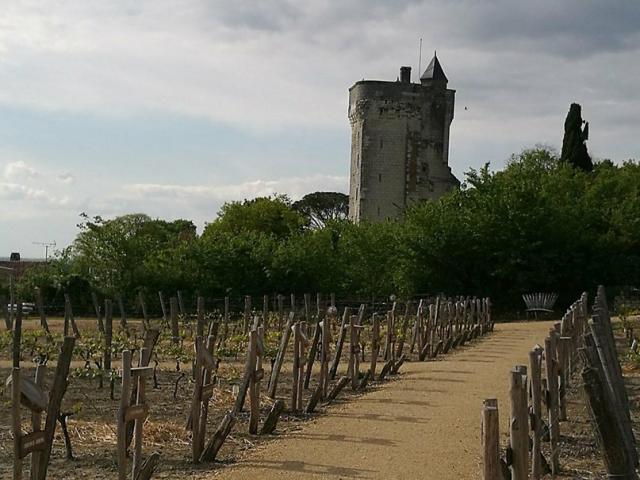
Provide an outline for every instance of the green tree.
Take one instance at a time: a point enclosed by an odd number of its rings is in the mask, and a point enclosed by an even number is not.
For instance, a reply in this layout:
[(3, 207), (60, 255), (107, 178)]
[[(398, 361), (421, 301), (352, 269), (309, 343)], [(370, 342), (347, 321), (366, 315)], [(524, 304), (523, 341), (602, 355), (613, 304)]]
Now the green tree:
[(593, 163), (588, 153), (585, 141), (588, 140), (588, 122), (584, 122), (581, 115), (581, 106), (576, 103), (572, 103), (566, 118), (564, 126), (564, 135), (561, 156), (561, 160), (585, 171), (593, 171)]
[(204, 237), (218, 233), (230, 233), (236, 235), (249, 232), (270, 234), (278, 238), (284, 238), (301, 230), (305, 222), (303, 217), (293, 209), (289, 198), (285, 195), (276, 195), (272, 197), (260, 197), (250, 200), (229, 202), (224, 204), (218, 214), (218, 218), (205, 226)]
[(192, 222), (184, 220), (169, 222), (162, 220), (154, 220), (144, 214), (133, 214), (121, 216), (108, 220), (98, 216), (91, 218), (83, 214), (83, 222), (79, 224), (80, 231), (73, 244), (76, 271), (89, 281), (93, 287), (107, 293), (126, 292), (141, 284), (141, 280), (145, 277), (145, 259), (158, 251), (169, 248), (177, 248), (181, 243), (193, 241), (196, 237), (196, 230)]
[(349, 196), (339, 192), (314, 192), (306, 195), (301, 199), (293, 203), (293, 208), (307, 218), (311, 228), (318, 229), (324, 227), (330, 220), (343, 220), (347, 218), (349, 209)]

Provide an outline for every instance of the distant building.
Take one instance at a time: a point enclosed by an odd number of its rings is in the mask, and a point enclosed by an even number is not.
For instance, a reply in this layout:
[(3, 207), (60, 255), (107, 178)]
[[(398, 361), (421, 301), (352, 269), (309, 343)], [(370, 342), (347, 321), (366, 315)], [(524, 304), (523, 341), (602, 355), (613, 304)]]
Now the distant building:
[[(17, 279), (21, 277), (28, 269), (36, 266), (46, 264), (45, 259), (39, 258), (22, 258), (18, 252), (12, 252), (9, 257), (0, 257), (0, 267), (9, 268), (13, 270), (13, 277)], [(0, 281), (2, 281), (1, 277)]]
[(420, 78), (420, 83), (411, 83), (411, 67), (401, 67), (398, 81), (377, 81), (363, 80), (356, 83), (349, 90), (349, 118), (352, 130), (349, 218), (353, 221), (379, 221), (398, 218), (411, 202), (437, 198), (460, 184), (448, 165), (449, 133), (454, 114), (454, 101), (455, 91), (447, 88), (448, 80), (435, 54), (429, 65)]

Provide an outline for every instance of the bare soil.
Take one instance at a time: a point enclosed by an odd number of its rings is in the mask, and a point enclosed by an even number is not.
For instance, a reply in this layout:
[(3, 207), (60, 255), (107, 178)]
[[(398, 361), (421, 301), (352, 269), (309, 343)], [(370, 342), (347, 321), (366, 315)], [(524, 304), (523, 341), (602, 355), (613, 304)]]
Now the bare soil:
[[(502, 444), (506, 446), (508, 427), (508, 372), (517, 364), (527, 364), (529, 350), (537, 343), (541, 344), (553, 322), (498, 323), (493, 334), (431, 362), (406, 362), (398, 376), (384, 384), (373, 384), (365, 394), (353, 393), (348, 386), (333, 405), (321, 408), (313, 415), (284, 415), (274, 436), (258, 437), (247, 434), (247, 415), (243, 413), (220, 453), (220, 461), (213, 464), (193, 465), (190, 460), (190, 433), (185, 428), (192, 391), (189, 365), (182, 365), (184, 376), (179, 382), (175, 401), (173, 397), (175, 382), (179, 375), (170, 359), (164, 358), (159, 369), (159, 389), (147, 389), (152, 414), (145, 424), (145, 452), (161, 452), (161, 463), (154, 478), (209, 479), (312, 479), (321, 478), (350, 479), (480, 479), (479, 423), (482, 400), (495, 397), (499, 401)], [(69, 422), (76, 460), (66, 460), (62, 438), (58, 427), (50, 469), (50, 479), (111, 479), (116, 477), (115, 436), (115, 416), (119, 395), (119, 384), (115, 390), (115, 400), (110, 400), (108, 383), (100, 390), (96, 379), (72, 378), (63, 405), (63, 411), (75, 411)], [(589, 479), (604, 478), (602, 461), (579, 389), (579, 380), (574, 378), (574, 388), (569, 395), (569, 421), (562, 424), (561, 460), (564, 478)], [(210, 408), (209, 435), (233, 402), (233, 385), (237, 384), (242, 371), (242, 359), (229, 359), (221, 364), (220, 382)], [(13, 451), (9, 415), (9, 392), (3, 389), (0, 394), (0, 478), (10, 478)], [(285, 362), (278, 396), (289, 403), (291, 381), (290, 362)], [(627, 364), (626, 370), (636, 387), (632, 399), (633, 408), (637, 412), (640, 372)], [(7, 352), (1, 352), (0, 378), (6, 378), (10, 372)], [(33, 376), (33, 364), (26, 359), (23, 363), (25, 373)], [(263, 414), (270, 408), (271, 400), (262, 396)], [(54, 368), (52, 364), (48, 377), (49, 385)], [(27, 413), (23, 410), (26, 430)]]

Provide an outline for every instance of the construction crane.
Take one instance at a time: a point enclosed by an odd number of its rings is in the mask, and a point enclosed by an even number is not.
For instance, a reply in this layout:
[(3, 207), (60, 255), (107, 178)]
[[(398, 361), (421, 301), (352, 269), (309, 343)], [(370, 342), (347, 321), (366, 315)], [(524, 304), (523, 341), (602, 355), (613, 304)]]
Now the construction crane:
[(49, 247), (53, 247), (57, 246), (55, 241), (51, 242), (31, 242), (35, 245), (39, 245), (44, 247), (45, 249), (45, 262), (48, 262), (48, 253)]

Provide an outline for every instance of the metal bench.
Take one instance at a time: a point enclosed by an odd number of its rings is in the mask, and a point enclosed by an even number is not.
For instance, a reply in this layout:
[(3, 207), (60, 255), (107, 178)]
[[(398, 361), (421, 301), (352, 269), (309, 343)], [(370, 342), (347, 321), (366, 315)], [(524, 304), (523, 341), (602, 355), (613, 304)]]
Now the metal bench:
[(554, 293), (529, 293), (521, 295), (524, 301), (526, 306), (527, 318), (531, 311), (536, 319), (539, 313), (553, 313), (554, 306), (558, 298), (558, 294)]

